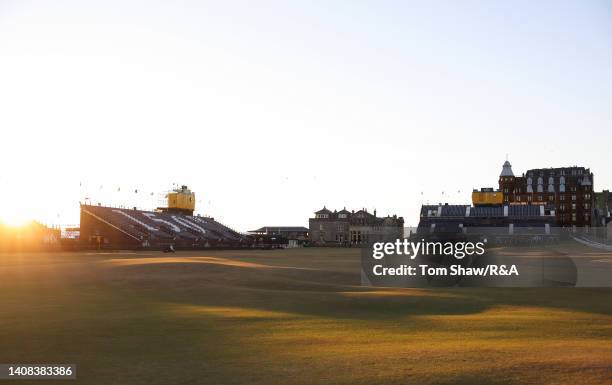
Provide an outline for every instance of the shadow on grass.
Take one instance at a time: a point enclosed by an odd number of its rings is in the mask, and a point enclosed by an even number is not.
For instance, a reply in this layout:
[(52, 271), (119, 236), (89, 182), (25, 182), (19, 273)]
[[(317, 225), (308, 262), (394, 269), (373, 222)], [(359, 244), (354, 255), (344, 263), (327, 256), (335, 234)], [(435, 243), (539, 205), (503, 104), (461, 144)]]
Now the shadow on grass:
[(358, 273), (353, 276), (347, 272), (256, 268), (198, 263), (168, 263), (161, 265), (157, 264), (113, 267), (114, 275), (122, 275), (119, 284), (147, 292), (150, 297), (165, 301), (204, 306), (228, 306), (340, 319), (378, 320), (427, 315), (454, 315), (475, 314), (500, 305), (554, 308), (601, 314), (612, 314), (612, 289), (582, 288), (467, 288), (421, 289), (376, 288), (357, 286), (354, 281)]

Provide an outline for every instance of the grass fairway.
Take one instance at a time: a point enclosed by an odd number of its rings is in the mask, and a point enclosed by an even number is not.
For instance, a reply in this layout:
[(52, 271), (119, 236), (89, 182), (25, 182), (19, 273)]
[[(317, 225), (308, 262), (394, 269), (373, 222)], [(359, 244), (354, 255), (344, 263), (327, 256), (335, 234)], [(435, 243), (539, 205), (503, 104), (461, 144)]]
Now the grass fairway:
[(355, 249), (295, 249), (266, 251), (214, 251), (165, 253), (108, 253), (0, 254), (0, 362), (75, 363), (79, 366), (77, 382), (45, 380), (43, 384), (64, 383), (103, 384), (428, 384), (495, 384), (518, 383), (549, 384), (599, 384), (612, 382), (612, 289), (562, 288), (532, 289), (469, 288), (428, 290), (360, 287), (359, 252)]

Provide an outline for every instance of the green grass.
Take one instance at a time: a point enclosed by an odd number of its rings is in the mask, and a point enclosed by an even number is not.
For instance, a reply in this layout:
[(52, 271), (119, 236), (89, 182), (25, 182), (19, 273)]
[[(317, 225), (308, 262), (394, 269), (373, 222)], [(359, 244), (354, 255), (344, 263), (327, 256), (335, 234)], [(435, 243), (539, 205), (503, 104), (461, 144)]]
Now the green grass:
[(182, 252), (171, 255), (159, 253), (120, 253), (0, 254), (0, 363), (21, 362), (78, 363), (78, 381), (43, 381), (47, 383), (110, 384), (404, 384), (609, 383), (612, 376), (612, 289), (560, 288), (532, 289), (473, 288), (434, 290), (360, 287), (358, 249), (298, 249), (266, 251), (222, 251)]

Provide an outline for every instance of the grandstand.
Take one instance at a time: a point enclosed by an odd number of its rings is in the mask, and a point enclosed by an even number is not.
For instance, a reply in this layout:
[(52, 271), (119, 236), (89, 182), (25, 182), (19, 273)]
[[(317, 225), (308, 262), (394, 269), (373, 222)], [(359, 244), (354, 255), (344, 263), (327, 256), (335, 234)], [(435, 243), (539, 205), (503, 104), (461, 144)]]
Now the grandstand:
[(163, 248), (171, 245), (176, 248), (235, 247), (246, 246), (246, 237), (234, 230), (208, 217), (203, 217), (171, 212), (147, 211), (100, 206), (86, 205), (82, 204), (80, 208), (81, 214), (80, 237), (82, 242), (86, 245), (102, 248)]
[(193, 249), (213, 247), (218, 248), (230, 248), (250, 246), (250, 238), (208, 217), (194, 216), (195, 204), (195, 194), (184, 185), (179, 188), (169, 191), (166, 195), (167, 203), (166, 207), (158, 207), (156, 211), (146, 211), (142, 210), (80, 204), (80, 236), (81, 244), (86, 247), (117, 249), (132, 249), (136, 248), (155, 249), (166, 249), (171, 247), (175, 249)]
[(561, 233), (556, 226), (554, 205), (515, 205), (481, 206), (457, 205), (439, 204), (441, 205), (422, 205), (420, 219), (416, 236), (437, 235), (451, 236), (461, 234), (486, 236), (493, 241), (503, 243), (518, 241), (545, 240), (558, 239)]

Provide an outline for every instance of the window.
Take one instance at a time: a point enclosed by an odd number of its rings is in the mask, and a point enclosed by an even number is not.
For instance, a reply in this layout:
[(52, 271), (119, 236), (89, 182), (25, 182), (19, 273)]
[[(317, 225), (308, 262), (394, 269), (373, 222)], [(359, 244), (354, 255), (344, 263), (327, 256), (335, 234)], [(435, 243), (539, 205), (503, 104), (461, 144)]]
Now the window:
[(324, 230), (324, 228), (323, 224), (319, 224), (319, 229), (320, 231)]
[(347, 218), (347, 214), (346, 213), (342, 213), (337, 216), (341, 219), (345, 219)]
[(576, 215), (574, 212), (572, 215), (572, 221), (575, 222), (576, 220)]
[(575, 211), (576, 209), (576, 204), (574, 203), (572, 203), (572, 211)]
[(571, 199), (572, 201), (576, 201), (576, 195), (572, 195)]
[(337, 231), (342, 232), (344, 231), (344, 225), (342, 224), (338, 224), (337, 227)]

